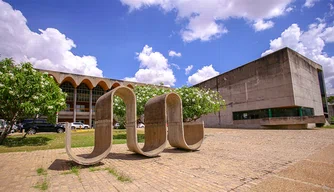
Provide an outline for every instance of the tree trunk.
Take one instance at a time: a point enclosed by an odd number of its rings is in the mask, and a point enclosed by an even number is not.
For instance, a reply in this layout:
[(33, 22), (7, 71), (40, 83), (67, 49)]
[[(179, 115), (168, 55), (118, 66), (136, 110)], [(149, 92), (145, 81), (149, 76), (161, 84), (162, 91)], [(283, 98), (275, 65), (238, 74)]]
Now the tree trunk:
[(1, 134), (0, 139), (0, 145), (2, 145), (4, 140), (5, 140), (5, 139), (7, 135), (7, 128), (6, 126)]
[[(26, 138), (26, 136), (29, 130), (25, 130), (25, 134), (22, 138), (22, 139)], [(34, 124), (36, 119), (38, 115), (38, 114), (36, 115), (35, 116), (33, 120), (33, 122)]]
[(25, 132), (25, 134), (22, 138), (22, 139), (26, 138), (27, 132)]
[(13, 126), (13, 124), (12, 122), (10, 126), (6, 126), (4, 129), (4, 130), (1, 135), (0, 138), (0, 145), (4, 144), (3, 143), (3, 142), (7, 136), (11, 131)]
[(16, 113), (10, 122), (10, 126), (7, 126), (3, 129), (5, 130), (1, 133), (0, 140), (0, 145), (2, 145), (4, 141), (7, 136), (11, 131), (15, 121), (16, 121), (16, 118), (18, 113)]

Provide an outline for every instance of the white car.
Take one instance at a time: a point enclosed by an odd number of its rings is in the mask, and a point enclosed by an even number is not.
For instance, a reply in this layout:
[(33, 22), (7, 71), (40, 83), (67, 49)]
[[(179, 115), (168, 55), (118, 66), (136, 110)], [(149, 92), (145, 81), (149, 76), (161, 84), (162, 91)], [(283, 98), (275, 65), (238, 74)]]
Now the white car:
[(86, 129), (90, 128), (90, 126), (81, 122), (74, 122), (72, 123), (71, 124), (71, 129), (82, 129), (80, 128)]
[(137, 127), (140, 128), (145, 128), (145, 125), (142, 123), (138, 123)]

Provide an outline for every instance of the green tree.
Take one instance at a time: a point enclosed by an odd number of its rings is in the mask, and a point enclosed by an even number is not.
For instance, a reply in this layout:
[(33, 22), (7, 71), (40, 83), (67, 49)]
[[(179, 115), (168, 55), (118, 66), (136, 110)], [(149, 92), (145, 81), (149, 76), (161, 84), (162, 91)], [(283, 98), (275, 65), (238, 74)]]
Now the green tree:
[(182, 100), (183, 114), (183, 121), (185, 122), (189, 122), (194, 121), (201, 117), (202, 115), (206, 115), (206, 114), (218, 112), (223, 108), (225, 107), (225, 101), (219, 93), (219, 92), (212, 90), (207, 89), (203, 89), (196, 87), (183, 87), (175, 90), (176, 93), (178, 93)]
[[(165, 93), (172, 92), (176, 92), (180, 96), (182, 100), (183, 112), (183, 121), (188, 122), (195, 121), (203, 115), (220, 111), (225, 105), (225, 101), (222, 97), (217, 91), (202, 89), (195, 87), (183, 87), (175, 89), (171, 89), (162, 87), (152, 86), (135, 86), (134, 91), (136, 95), (137, 103), (137, 116), (139, 117), (144, 114), (144, 107), (147, 101), (155, 96), (161, 95)], [(123, 101), (118, 97), (114, 97), (114, 109), (115, 119), (123, 124), (125, 120), (125, 105)]]
[(334, 96), (329, 96), (327, 99), (328, 103), (332, 104), (333, 102), (334, 104)]
[(19, 120), (29, 117), (35, 117), (38, 115), (43, 115), (47, 116), (50, 122), (55, 122), (56, 114), (67, 106), (65, 102), (66, 96), (58, 86), (54, 79), (47, 74), (35, 70), (30, 63), (15, 64), (12, 59), (4, 59), (0, 61), (0, 117), (8, 121), (10, 126), (6, 127), (2, 132), (0, 138), (0, 145), (12, 129), (14, 123)]

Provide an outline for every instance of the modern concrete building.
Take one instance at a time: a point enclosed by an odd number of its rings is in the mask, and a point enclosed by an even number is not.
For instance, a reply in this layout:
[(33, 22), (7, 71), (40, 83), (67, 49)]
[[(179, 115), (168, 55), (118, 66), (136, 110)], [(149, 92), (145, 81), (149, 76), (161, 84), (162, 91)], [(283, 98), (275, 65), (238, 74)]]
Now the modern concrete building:
[[(324, 123), (327, 110), (326, 98), (322, 67), (318, 64), (288, 48), (285, 48), (273, 53), (196, 85), (198, 87), (207, 88), (219, 91), (225, 100), (226, 104), (225, 109), (215, 114), (206, 115), (201, 118), (205, 123), (205, 127), (242, 127), (253, 128), (273, 126), (288, 127), (294, 127), (298, 128), (302, 127), (311, 126), (315, 123)], [(50, 73), (62, 89), (68, 96), (66, 101), (67, 105), (67, 109), (58, 113), (58, 122), (72, 122), (79, 121), (94, 126), (95, 113), (94, 110), (97, 99), (106, 92), (118, 86), (123, 85), (128, 86), (133, 88), (135, 84), (148, 85), (112, 79), (79, 75), (60, 72), (41, 70), (41, 71)]]
[(327, 112), (326, 93), (324, 84), (322, 66), (288, 48), (284, 48), (273, 53), (256, 60), (237, 68), (200, 83), (194, 86), (218, 90), (226, 102), (226, 108), (215, 114), (210, 114), (201, 118), (205, 123), (205, 127), (245, 127), (252, 128), (276, 126), (285, 127), (297, 128), (314, 126), (315, 123), (324, 123)]
[(63, 92), (67, 92), (67, 100), (66, 98), (67, 108), (64, 110), (59, 112), (58, 117), (58, 122), (82, 122), (91, 126), (94, 127), (95, 111), (95, 104), (98, 98), (108, 91), (118, 86), (123, 85), (133, 88), (135, 84), (145, 85), (145, 84), (129, 82), (124, 81), (98, 77), (86, 76), (74, 74), (44, 70), (39, 71), (46, 72), (51, 76), (52, 76), (59, 85)]

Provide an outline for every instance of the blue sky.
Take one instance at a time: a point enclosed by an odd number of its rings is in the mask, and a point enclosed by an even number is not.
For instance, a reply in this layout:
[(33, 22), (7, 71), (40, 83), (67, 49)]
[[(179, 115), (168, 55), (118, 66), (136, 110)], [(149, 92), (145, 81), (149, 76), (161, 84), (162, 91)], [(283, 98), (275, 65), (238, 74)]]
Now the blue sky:
[[(194, 84), (242, 65), (283, 47), (288, 46), (324, 66), (327, 89), (329, 93), (334, 93), (334, 4), (333, 0), (248, 0), (236, 0), (232, 3), (227, 0), (212, 0), (208, 1), (194, 0), (165, 0), (121, 0), (87, 1), (43, 0), (0, 0), (0, 51), (1, 57), (13, 57), (17, 62), (27, 61), (32, 62), (36, 68), (88, 75), (158, 84), (160, 82), (175, 87)], [(186, 72), (186, 68), (191, 69)]]

